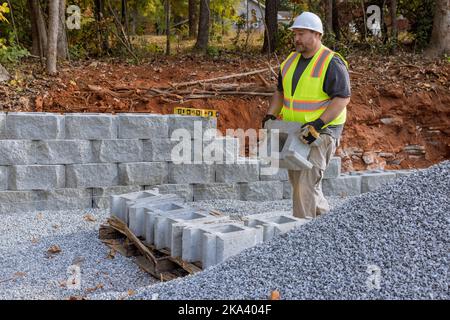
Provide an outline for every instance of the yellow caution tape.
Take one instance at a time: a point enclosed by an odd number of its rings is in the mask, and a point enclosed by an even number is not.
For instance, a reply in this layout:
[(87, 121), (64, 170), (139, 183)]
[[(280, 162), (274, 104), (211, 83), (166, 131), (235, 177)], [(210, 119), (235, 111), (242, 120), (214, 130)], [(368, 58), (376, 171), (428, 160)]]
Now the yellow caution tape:
[(207, 109), (186, 108), (180, 107), (175, 107), (174, 110), (174, 114), (176, 114), (190, 116), (212, 117), (219, 117), (219, 112), (215, 110)]

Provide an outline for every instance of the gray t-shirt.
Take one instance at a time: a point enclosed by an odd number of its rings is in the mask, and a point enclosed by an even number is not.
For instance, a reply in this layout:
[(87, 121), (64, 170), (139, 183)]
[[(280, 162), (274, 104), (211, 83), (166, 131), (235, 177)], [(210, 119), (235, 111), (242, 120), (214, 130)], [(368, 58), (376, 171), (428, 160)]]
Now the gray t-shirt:
[[(335, 97), (347, 98), (351, 96), (351, 89), (349, 73), (345, 64), (339, 56), (335, 55), (331, 60), (325, 75), (323, 87), (323, 91), (329, 95), (331, 99)], [(302, 74), (308, 65), (312, 58), (305, 58), (301, 56), (295, 69), (292, 84), (292, 92), (294, 92), (300, 78)], [(332, 135), (336, 140), (338, 145), (343, 128), (343, 125), (337, 125), (335, 126), (329, 126), (321, 131), (321, 133)], [(277, 87), (278, 91), (283, 92), (283, 86), (281, 72), (280, 68), (278, 79), (278, 85)]]

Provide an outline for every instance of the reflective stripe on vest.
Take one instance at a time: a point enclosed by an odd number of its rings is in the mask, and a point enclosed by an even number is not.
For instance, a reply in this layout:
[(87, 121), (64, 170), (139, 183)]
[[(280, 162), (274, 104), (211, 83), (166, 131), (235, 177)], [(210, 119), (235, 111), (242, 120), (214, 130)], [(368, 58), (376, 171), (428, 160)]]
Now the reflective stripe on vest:
[[(330, 99), (326, 100), (307, 101), (305, 100), (296, 100), (292, 99), (292, 104), (294, 111), (299, 112), (307, 112), (321, 110), (327, 109), (325, 108), (329, 105), (330, 105), (331, 101)], [(290, 103), (289, 99), (284, 99), (284, 106), (288, 108), (289, 108)]]

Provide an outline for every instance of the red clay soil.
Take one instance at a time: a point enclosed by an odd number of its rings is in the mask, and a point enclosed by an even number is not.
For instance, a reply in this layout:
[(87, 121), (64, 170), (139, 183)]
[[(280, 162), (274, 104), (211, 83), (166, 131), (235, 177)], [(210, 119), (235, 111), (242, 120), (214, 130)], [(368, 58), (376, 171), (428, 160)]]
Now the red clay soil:
[[(348, 108), (348, 119), (337, 154), (342, 158), (344, 170), (422, 168), (450, 158), (450, 63), (439, 60), (426, 61), (419, 56), (405, 55), (398, 57), (367, 57), (355, 55), (348, 57), (351, 64), (352, 98)], [(24, 80), (27, 88), (22, 95), (11, 92), (11, 86), (0, 86), (0, 93), (4, 93), (6, 97), (0, 105), (0, 110), (11, 111), (78, 112), (100, 112), (117, 113), (122, 112), (173, 113), (173, 108), (179, 106), (218, 110), (220, 114), (218, 125), (223, 132), (228, 128), (260, 128), (260, 123), (268, 107), (268, 98), (251, 96), (225, 97), (190, 100), (182, 102), (159, 97), (147, 98), (143, 95), (149, 88), (167, 86), (173, 83), (211, 78), (265, 68), (264, 57), (254, 58), (226, 57), (217, 61), (188, 56), (182, 58), (171, 58), (135, 66), (117, 63), (94, 61), (63, 67), (57, 79), (36, 79), (35, 72), (29, 71), (28, 80)], [(115, 96), (107, 93), (92, 91), (92, 85), (115, 91), (126, 90), (133, 93), (126, 97)], [(226, 82), (265, 84), (258, 76), (248, 76)], [(276, 79), (267, 72), (262, 75), (274, 85)], [(415, 149), (405, 152), (404, 147)]]

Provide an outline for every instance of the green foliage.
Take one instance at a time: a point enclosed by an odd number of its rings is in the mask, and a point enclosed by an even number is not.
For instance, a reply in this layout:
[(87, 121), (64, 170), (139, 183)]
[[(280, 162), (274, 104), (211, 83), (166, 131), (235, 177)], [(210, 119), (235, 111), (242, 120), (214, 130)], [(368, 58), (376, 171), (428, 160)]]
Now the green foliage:
[(210, 57), (213, 58), (217, 58), (219, 57), (221, 52), (220, 49), (214, 46), (208, 46), (206, 50), (206, 54)]
[(7, 41), (5, 39), (1, 38), (0, 39), (0, 64), (5, 65), (11, 64), (15, 64), (19, 62), (21, 58), (28, 56), (29, 54), (28, 50), (19, 45), (15, 44), (12, 38), (10, 38), (8, 42), (12, 44), (13, 45), (6, 45)]
[(290, 25), (284, 24), (279, 24), (278, 27), (278, 35), (276, 47), (276, 51), (282, 53), (282, 54), (286, 54), (295, 50), (292, 31), (288, 29)]
[(434, 11), (436, 0), (399, 0), (398, 8), (398, 12), (406, 17), (409, 21), (413, 22), (411, 31), (414, 36), (415, 44), (417, 48), (422, 49), (426, 47), (430, 41), (433, 24)]
[(0, 7), (0, 22), (8, 22), (7, 18), (3, 15), (10, 12), (10, 10), (7, 3), (3, 3)]

